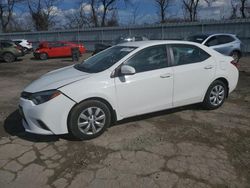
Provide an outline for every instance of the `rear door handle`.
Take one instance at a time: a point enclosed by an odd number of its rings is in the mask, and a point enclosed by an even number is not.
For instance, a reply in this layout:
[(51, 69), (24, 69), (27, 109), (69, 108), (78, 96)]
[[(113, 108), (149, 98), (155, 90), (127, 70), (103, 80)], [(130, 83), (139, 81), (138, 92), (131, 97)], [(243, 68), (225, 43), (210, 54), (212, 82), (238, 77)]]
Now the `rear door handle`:
[(168, 78), (172, 76), (173, 75), (169, 73), (165, 73), (167, 74), (160, 75), (160, 78)]
[(213, 65), (208, 65), (203, 68), (205, 69), (212, 69), (213, 67)]

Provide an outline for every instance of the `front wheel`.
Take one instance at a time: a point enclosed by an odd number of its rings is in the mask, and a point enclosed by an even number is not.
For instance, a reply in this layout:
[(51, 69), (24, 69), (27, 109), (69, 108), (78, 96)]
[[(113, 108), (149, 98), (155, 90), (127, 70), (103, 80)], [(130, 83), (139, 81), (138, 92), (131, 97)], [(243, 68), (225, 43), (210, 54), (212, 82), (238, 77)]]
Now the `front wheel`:
[(48, 59), (48, 55), (45, 53), (41, 53), (39, 56), (39, 57), (41, 60), (45, 60)]
[(220, 80), (216, 80), (210, 85), (208, 89), (203, 102), (203, 106), (207, 109), (211, 110), (219, 108), (224, 102), (227, 95), (227, 88), (225, 84), (221, 81)]
[(3, 56), (3, 60), (8, 63), (14, 62), (16, 57), (11, 53), (5, 53)]
[(85, 101), (76, 106), (71, 112), (68, 123), (69, 132), (75, 137), (81, 140), (91, 139), (97, 137), (103, 133), (110, 124), (111, 122), (111, 114), (109, 109), (106, 104), (96, 100), (88, 100), (90, 101)]

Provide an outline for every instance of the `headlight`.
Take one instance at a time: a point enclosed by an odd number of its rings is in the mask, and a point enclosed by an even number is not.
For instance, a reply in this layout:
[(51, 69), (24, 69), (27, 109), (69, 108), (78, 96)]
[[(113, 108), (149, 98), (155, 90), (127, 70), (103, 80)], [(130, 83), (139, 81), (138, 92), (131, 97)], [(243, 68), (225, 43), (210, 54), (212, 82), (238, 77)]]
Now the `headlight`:
[(56, 90), (47, 90), (49, 91), (44, 91), (31, 94), (31, 97), (30, 95), (29, 100), (33, 101), (34, 104), (38, 105), (46, 102), (60, 95), (61, 93), (60, 91)]

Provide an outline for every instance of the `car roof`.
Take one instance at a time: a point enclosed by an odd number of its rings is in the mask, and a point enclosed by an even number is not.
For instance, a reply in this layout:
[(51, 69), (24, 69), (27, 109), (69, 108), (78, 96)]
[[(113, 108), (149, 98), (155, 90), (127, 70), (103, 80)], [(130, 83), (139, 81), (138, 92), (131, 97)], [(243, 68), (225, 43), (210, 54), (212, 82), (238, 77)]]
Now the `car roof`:
[(12, 41), (27, 41), (27, 39), (12, 39)]
[(223, 35), (231, 36), (235, 37), (236, 35), (237, 34), (224, 33), (209, 33), (211, 34), (207, 34), (205, 35), (210, 36)]
[(123, 46), (132, 47), (136, 47), (140, 48), (152, 46), (156, 45), (167, 44), (187, 44), (196, 45), (197, 47), (197, 43), (187, 41), (175, 40), (147, 40), (149, 41), (144, 41), (128, 42), (119, 44), (116, 46)]

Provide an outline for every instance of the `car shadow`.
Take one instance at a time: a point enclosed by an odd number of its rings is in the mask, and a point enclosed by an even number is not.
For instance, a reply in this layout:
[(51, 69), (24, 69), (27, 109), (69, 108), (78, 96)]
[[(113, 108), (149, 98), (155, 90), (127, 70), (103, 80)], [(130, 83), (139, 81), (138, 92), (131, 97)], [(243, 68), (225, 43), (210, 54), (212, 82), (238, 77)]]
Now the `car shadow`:
[[(5, 120), (4, 123), (4, 128), (7, 133), (12, 136), (16, 136), (22, 139), (34, 142), (54, 142), (60, 140), (58, 139), (62, 139), (70, 141), (79, 141), (79, 139), (76, 139), (69, 135), (41, 135), (33, 134), (25, 132), (25, 130), (22, 124), (22, 118), (18, 110), (16, 110), (10, 114), (9, 115)], [(196, 105), (190, 105), (162, 111), (137, 116), (125, 119), (112, 124), (111, 127), (116, 126), (121, 126), (131, 122), (145, 120), (155, 117), (171, 114), (182, 111), (189, 110), (203, 110), (203, 109), (200, 105), (194, 104)]]
[(119, 126), (124, 124), (133, 122), (137, 121), (146, 120), (152, 118), (161, 116), (166, 115), (172, 114), (183, 111), (190, 110), (198, 111), (205, 110), (200, 104), (191, 104), (193, 105), (189, 105), (175, 108), (171, 109), (164, 110), (156, 112), (136, 116), (124, 119), (120, 121), (118, 121), (111, 126)]
[[(21, 56), (20, 58), (17, 58), (14, 62), (10, 62), (12, 63), (16, 63), (24, 61), (23, 60)], [(5, 60), (0, 59), (0, 63), (7, 64), (11, 64), (9, 63), (4, 61)]]

